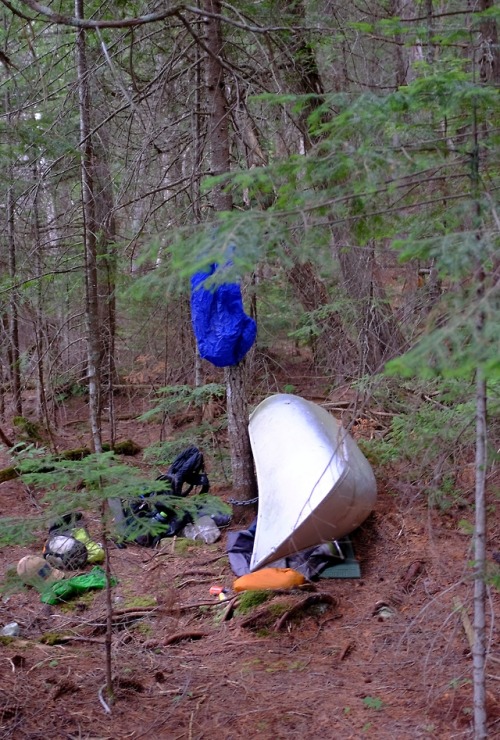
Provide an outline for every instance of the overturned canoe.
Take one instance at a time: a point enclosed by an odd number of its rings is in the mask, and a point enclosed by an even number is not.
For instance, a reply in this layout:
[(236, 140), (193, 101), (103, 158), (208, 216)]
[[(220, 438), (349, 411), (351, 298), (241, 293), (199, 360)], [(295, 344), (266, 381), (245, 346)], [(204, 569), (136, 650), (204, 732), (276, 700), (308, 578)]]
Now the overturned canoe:
[(259, 502), (256, 533), (250, 569), (255, 570), (269, 563), (325, 541), (338, 539), (350, 533), (363, 522), (372, 510), (376, 499), (376, 482), (370, 465), (353, 439), (325, 409), (300, 397), (289, 394), (276, 394), (264, 400), (250, 416), (249, 433), (255, 464), (259, 494)]

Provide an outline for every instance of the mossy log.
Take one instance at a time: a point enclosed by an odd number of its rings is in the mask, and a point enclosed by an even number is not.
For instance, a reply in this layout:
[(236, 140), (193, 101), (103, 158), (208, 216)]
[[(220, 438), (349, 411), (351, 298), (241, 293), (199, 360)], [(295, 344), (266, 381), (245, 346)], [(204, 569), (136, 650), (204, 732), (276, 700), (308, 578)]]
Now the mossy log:
[(6, 481), (14, 479), (18, 476), (18, 471), (14, 466), (10, 466), (10, 467), (0, 470), (0, 483), (6, 482)]
[[(56, 457), (57, 460), (81, 460), (93, 453), (91, 449), (87, 447), (83, 447), (64, 451), (59, 453)], [(137, 454), (141, 451), (141, 447), (131, 440), (124, 440), (121, 442), (116, 443), (113, 449), (116, 454), (128, 456), (133, 456)], [(0, 470), (0, 483), (15, 479), (21, 475), (15, 466), (10, 466)], [(110, 444), (103, 444), (103, 451), (106, 452), (111, 450)]]

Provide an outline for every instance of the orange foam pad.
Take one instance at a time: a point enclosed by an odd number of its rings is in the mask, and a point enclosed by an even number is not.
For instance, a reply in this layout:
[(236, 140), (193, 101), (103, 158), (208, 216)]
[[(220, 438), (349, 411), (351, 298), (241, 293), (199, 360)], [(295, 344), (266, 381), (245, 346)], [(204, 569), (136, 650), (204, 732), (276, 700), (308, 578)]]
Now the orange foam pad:
[(302, 574), (290, 568), (264, 568), (240, 577), (233, 582), (233, 590), (237, 592), (252, 590), (290, 589), (304, 584), (306, 580)]

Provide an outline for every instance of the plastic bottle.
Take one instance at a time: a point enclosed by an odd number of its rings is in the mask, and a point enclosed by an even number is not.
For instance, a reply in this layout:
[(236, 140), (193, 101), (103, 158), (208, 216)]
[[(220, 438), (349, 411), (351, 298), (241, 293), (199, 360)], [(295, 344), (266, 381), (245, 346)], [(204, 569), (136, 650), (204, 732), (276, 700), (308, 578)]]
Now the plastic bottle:
[(208, 544), (212, 544), (218, 540), (221, 534), (219, 529), (213, 520), (210, 516), (202, 516), (191, 524), (186, 525), (182, 533), (184, 537), (195, 540), (201, 540)]

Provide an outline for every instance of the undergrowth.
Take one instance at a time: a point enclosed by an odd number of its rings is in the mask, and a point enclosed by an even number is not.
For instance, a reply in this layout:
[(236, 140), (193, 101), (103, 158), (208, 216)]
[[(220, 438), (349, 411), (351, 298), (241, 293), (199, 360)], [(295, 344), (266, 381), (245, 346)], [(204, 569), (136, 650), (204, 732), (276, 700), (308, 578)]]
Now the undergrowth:
[(160, 388), (157, 392), (157, 403), (139, 418), (142, 421), (154, 420), (163, 415), (169, 415), (174, 414), (180, 411), (184, 411), (191, 406), (200, 408), (207, 403), (225, 398), (225, 385), (217, 383), (210, 383), (193, 388), (189, 385), (173, 385)]
[[(474, 465), (475, 423), (475, 407), (474, 390), (471, 384), (454, 380), (429, 383), (417, 382), (412, 385), (406, 380), (398, 390), (390, 377), (384, 382), (379, 379), (375, 387), (364, 386), (364, 392), (370, 393), (370, 404), (394, 411), (389, 428), (381, 438), (360, 441), (360, 446), (372, 463), (381, 466), (398, 465), (399, 477), (420, 487), (421, 492), (426, 495), (430, 505), (446, 510), (455, 505), (465, 506), (471, 487), (471, 479), (464, 474), (466, 467)], [(500, 385), (491, 387), (489, 395), (490, 437), (489, 457), (491, 463), (497, 456), (495, 438), (499, 436), (500, 416)]]

